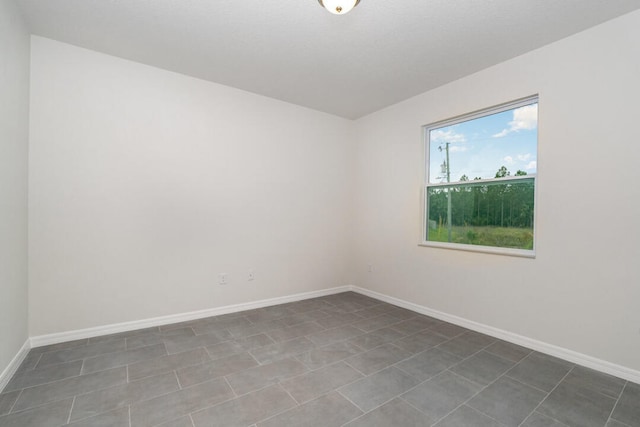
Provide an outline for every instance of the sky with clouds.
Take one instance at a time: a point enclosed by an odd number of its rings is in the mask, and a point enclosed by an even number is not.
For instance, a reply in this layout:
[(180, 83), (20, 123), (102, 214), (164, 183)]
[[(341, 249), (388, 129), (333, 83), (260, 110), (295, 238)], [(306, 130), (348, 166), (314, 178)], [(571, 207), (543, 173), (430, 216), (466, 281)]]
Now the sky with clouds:
[(446, 158), (445, 145), (449, 142), (450, 173), (451, 181), (458, 181), (462, 175), (467, 175), (471, 181), (476, 177), (487, 178), (494, 178), (497, 171), (504, 165), (514, 176), (517, 170), (522, 170), (531, 175), (537, 172), (537, 131), (538, 103), (528, 105), (449, 126), (433, 129), (429, 133), (430, 142), (429, 159), (429, 183), (447, 182), (442, 166)]

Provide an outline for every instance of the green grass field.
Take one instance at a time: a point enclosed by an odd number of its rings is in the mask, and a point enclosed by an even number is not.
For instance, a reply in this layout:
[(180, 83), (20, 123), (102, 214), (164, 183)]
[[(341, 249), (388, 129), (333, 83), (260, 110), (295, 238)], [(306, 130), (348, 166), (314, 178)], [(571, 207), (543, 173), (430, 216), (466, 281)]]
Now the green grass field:
[[(523, 249), (533, 249), (533, 229), (527, 228), (488, 227), (454, 226), (452, 229), (452, 235), (451, 242), (455, 243), (497, 247), (501, 247)], [(444, 242), (448, 242), (448, 230), (446, 226), (442, 226), (434, 229), (429, 229), (428, 237), (428, 241)]]

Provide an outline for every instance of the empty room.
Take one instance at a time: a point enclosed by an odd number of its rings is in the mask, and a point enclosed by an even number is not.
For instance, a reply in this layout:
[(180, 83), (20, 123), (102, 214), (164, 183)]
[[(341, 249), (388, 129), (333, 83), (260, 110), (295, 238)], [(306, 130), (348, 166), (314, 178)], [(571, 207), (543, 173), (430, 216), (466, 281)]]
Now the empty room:
[(640, 1), (426, 0), (0, 0), (0, 426), (329, 427), (640, 427), (640, 249), (640, 187), (635, 183), (640, 159)]

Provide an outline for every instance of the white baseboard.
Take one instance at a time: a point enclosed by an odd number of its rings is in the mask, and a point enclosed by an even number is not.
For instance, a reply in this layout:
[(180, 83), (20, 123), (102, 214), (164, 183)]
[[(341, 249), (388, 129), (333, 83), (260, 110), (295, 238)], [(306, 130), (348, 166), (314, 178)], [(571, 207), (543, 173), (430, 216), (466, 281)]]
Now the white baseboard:
[(0, 375), (0, 394), (4, 389), (9, 381), (23, 362), (28, 353), (31, 348), (29, 339), (27, 339), (21, 348), (9, 364)]
[(586, 367), (640, 384), (640, 371), (606, 361), (571, 350), (486, 325), (442, 312), (423, 306), (363, 288), (351, 286), (352, 291), (386, 302), (451, 323), (522, 346)]
[(30, 343), (32, 348), (75, 340), (159, 326), (204, 318), (214, 316), (242, 311), (319, 297), (353, 290), (351, 285), (296, 294), (292, 295), (244, 303), (184, 313), (102, 326), (78, 330), (35, 336), (30, 338)]

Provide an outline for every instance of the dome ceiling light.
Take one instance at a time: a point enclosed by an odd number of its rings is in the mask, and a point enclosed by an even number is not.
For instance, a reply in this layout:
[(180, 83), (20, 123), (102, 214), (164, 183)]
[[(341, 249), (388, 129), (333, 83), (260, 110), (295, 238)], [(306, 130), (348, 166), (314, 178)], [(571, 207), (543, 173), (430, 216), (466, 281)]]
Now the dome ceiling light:
[(361, 0), (317, 0), (325, 9), (334, 14), (339, 15), (343, 15), (347, 13), (353, 9)]

